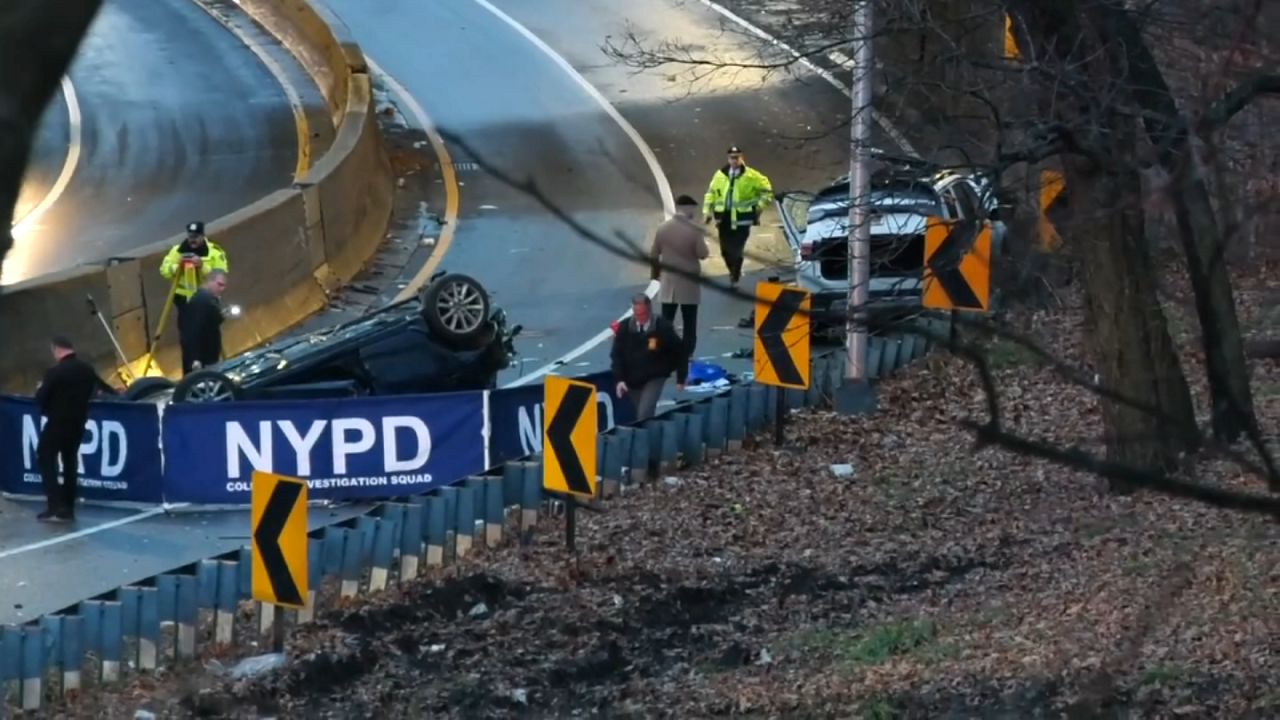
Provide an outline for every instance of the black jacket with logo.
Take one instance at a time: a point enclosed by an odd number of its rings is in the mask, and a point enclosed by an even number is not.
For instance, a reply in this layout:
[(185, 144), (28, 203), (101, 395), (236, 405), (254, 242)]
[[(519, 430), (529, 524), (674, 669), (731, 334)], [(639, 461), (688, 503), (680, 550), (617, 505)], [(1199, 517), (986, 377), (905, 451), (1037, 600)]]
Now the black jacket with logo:
[(614, 340), (611, 355), (613, 375), (616, 381), (626, 382), (629, 387), (636, 388), (651, 380), (667, 377), (675, 371), (678, 383), (682, 384), (686, 381), (688, 373), (688, 360), (683, 343), (671, 322), (659, 316), (652, 316), (648, 330), (637, 328), (635, 318), (630, 318), (620, 324)]

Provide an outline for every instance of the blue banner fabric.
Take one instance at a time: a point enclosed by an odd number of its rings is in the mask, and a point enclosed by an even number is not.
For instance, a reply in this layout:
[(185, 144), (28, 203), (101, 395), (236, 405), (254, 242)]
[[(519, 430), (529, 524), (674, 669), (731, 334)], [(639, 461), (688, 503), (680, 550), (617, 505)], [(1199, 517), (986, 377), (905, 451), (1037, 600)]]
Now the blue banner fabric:
[[(91, 402), (89, 418), (80, 447), (78, 472), (79, 496), (85, 500), (145, 503), (160, 503), (162, 495), (162, 473), (160, 457), (160, 425), (158, 408), (154, 403), (109, 402)], [(0, 396), (0, 489), (9, 494), (43, 496), (44, 492), (37, 457), (39, 435), (45, 421), (30, 398)]]
[(252, 474), (255, 469), (308, 480), (311, 499), (349, 500), (390, 498), (426, 492), (484, 470), (484, 417), (482, 392), (420, 396), (374, 397), (325, 400), (174, 404), (166, 410), (163, 423), (166, 501), (211, 504), (246, 504), (251, 501)]
[[(490, 425), (489, 466), (493, 467), (542, 451), (544, 385), (538, 384), (490, 392), (489, 407)], [(597, 388), (598, 416), (599, 431), (604, 432), (616, 426), (630, 424), (634, 418), (634, 409), (628, 398), (618, 399), (614, 393), (612, 372), (605, 371), (573, 379), (593, 383)]]

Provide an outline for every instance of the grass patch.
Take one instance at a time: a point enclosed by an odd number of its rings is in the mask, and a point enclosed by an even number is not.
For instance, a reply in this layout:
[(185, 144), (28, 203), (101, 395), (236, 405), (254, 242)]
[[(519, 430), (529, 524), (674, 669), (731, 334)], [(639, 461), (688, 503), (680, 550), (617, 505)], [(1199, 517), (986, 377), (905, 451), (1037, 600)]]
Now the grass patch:
[(1016, 343), (1003, 339), (997, 338), (988, 345), (986, 351), (986, 359), (989, 366), (992, 371), (1010, 370), (1022, 367), (1031, 367), (1039, 364), (1039, 359), (1032, 351)]
[(1139, 681), (1139, 686), (1144, 688), (1151, 687), (1158, 687), (1176, 683), (1186, 677), (1187, 673), (1184, 667), (1172, 664), (1160, 664), (1146, 670)]
[(931, 620), (914, 620), (880, 625), (861, 632), (844, 632), (827, 628), (818, 628), (802, 631), (786, 643), (787, 649), (809, 653), (832, 654), (840, 663), (853, 665), (877, 665), (895, 657), (913, 655), (926, 660), (935, 661), (956, 657), (959, 653), (959, 647), (936, 643), (937, 627)]
[(879, 696), (869, 699), (859, 707), (859, 717), (863, 720), (896, 720), (900, 715), (900, 710), (894, 702), (886, 697)]

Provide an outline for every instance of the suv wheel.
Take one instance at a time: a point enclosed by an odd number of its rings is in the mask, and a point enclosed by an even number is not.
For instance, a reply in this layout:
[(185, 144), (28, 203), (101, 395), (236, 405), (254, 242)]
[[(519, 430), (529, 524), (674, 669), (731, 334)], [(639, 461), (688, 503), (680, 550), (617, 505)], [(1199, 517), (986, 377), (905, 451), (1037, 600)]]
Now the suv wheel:
[(174, 392), (174, 402), (227, 402), (239, 400), (242, 394), (241, 388), (226, 375), (216, 370), (202, 369), (187, 375), (177, 385)]

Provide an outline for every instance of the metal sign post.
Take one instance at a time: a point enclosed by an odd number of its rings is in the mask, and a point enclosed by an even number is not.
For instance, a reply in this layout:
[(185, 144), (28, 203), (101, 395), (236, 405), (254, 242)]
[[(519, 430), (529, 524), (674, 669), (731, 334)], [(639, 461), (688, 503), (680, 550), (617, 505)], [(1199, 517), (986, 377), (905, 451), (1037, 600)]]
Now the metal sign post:
[(846, 358), (845, 381), (834, 396), (835, 409), (842, 414), (851, 415), (874, 412), (876, 402), (874, 390), (870, 384), (866, 365), (868, 342), (868, 312), (870, 273), (870, 251), (869, 202), (872, 116), (872, 74), (874, 67), (873, 39), (874, 37), (872, 0), (856, 0), (853, 34), (857, 46), (854, 51), (853, 70), (854, 89), (852, 109), (849, 202), (849, 290), (846, 321)]

